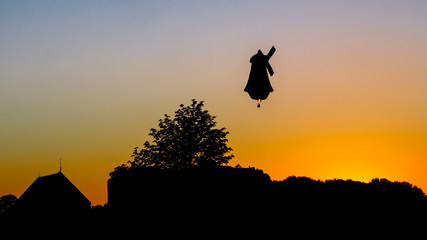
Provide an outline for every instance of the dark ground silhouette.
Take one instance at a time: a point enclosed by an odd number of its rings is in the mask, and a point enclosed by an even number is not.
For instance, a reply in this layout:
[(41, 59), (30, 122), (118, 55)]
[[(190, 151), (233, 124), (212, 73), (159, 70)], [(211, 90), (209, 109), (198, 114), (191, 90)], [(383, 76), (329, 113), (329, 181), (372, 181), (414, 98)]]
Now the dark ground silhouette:
[(234, 168), (226, 166), (210, 168), (192, 167), (180, 170), (148, 168), (136, 168), (108, 179), (108, 202), (102, 210), (113, 219), (134, 219), (140, 217), (139, 221), (149, 226), (156, 222), (155, 226), (178, 226), (186, 228), (190, 226), (215, 231), (219, 228), (227, 229), (227, 225), (235, 225), (245, 232), (250, 232), (255, 229), (275, 226), (294, 234), (296, 229), (302, 228), (309, 232), (320, 227), (324, 231), (330, 228), (344, 229), (377, 231), (379, 226), (391, 227), (395, 224), (399, 225), (399, 229), (424, 222), (427, 211), (427, 202), (424, 193), (418, 188), (406, 182), (392, 182), (385, 179), (374, 179), (368, 183), (338, 179), (322, 181), (309, 178), (292, 176), (280, 181), (272, 181), (269, 176), (261, 170), (253, 168)]
[(347, 204), (365, 206), (387, 204), (394, 204), (398, 209), (400, 204), (409, 203), (422, 206), (426, 204), (426, 197), (421, 189), (406, 182), (392, 182), (385, 179), (374, 179), (368, 183), (338, 179), (322, 181), (309, 178), (292, 176), (280, 181), (271, 181), (269, 175), (260, 170), (252, 168), (234, 168), (226, 166), (211, 168), (191, 168), (179, 170), (148, 168), (137, 168), (113, 177), (108, 180), (108, 202), (107, 207), (119, 211), (131, 211), (140, 210), (147, 211), (146, 206), (156, 206), (160, 210), (164, 205), (172, 208), (203, 209), (208, 210), (212, 208), (218, 208), (222, 210), (229, 210), (248, 207), (260, 210), (264, 208), (283, 209), (287, 208), (288, 204), (299, 205), (304, 203), (330, 205), (338, 205)]
[[(62, 202), (55, 205), (43, 204), (34, 209), (20, 207), (20, 200), (16, 201), (9, 194), (2, 202), (0, 220), (1, 226), (19, 226), (26, 224), (45, 226), (66, 225), (78, 229), (103, 232), (107, 229), (122, 226), (139, 226), (131, 231), (154, 229), (166, 231), (177, 228), (181, 231), (191, 231), (195, 228), (218, 232), (218, 229), (228, 229), (228, 225), (239, 226), (239, 230), (250, 231), (252, 227), (263, 227), (278, 224), (289, 232), (295, 227), (310, 228), (329, 225), (351, 228), (358, 228), (376, 230), (373, 226), (395, 224), (403, 224), (407, 226), (425, 221), (427, 210), (427, 200), (422, 190), (406, 182), (392, 182), (386, 179), (374, 179), (368, 183), (338, 179), (322, 181), (304, 177), (291, 176), (281, 181), (272, 181), (269, 175), (258, 169), (223, 166), (206, 168), (202, 167), (191, 167), (184, 169), (162, 169), (151, 167), (132, 168), (116, 174), (108, 180), (108, 203), (103, 206), (94, 206), (90, 211), (82, 212), (70, 211), (72, 202)], [(27, 192), (21, 196), (23, 202), (28, 201)], [(38, 216), (28, 215), (37, 212)], [(52, 215), (52, 209), (56, 211)]]

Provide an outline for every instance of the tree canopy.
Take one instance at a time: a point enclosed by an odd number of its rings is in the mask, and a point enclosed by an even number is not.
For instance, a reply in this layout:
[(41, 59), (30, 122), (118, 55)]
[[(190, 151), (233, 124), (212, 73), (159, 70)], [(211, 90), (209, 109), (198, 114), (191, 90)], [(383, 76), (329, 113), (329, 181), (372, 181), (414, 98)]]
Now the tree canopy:
[(163, 119), (159, 119), (158, 129), (152, 128), (149, 134), (153, 139), (152, 143), (146, 141), (142, 148), (136, 147), (132, 155), (133, 160), (129, 161), (127, 166), (124, 164), (116, 168), (110, 175), (113, 176), (130, 168), (145, 167), (153, 167), (165, 169), (180, 169), (187, 168), (192, 166), (207, 167), (219, 166), (227, 163), (233, 158), (232, 149), (226, 145), (228, 141), (226, 137), (229, 133), (225, 128), (216, 128), (217, 124), (214, 117), (207, 110), (203, 110), (204, 102), (192, 99), (192, 103), (188, 106), (180, 105), (173, 118), (166, 114)]
[(17, 201), (17, 197), (11, 194), (7, 194), (9, 195), (5, 195), (1, 197), (0, 198), (0, 215), (2, 215), (6, 213), (15, 205)]

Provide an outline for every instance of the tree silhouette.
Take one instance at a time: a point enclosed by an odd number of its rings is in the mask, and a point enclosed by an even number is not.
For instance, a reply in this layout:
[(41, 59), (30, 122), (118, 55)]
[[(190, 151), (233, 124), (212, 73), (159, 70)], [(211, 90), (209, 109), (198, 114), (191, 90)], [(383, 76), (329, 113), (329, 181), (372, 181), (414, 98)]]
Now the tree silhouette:
[(15, 205), (17, 201), (17, 197), (11, 194), (7, 194), (9, 195), (5, 195), (1, 197), (0, 198), (0, 215), (2, 215), (6, 213), (15, 206)]
[(203, 110), (203, 101), (198, 102), (193, 98), (191, 105), (187, 106), (181, 104), (173, 119), (167, 113), (164, 118), (159, 120), (158, 129), (151, 128), (149, 135), (153, 137), (153, 143), (146, 141), (141, 149), (136, 147), (132, 155), (134, 161), (129, 161), (130, 166), (124, 165), (117, 167), (111, 175), (117, 174), (130, 168), (143, 167), (154, 167), (164, 169), (180, 169), (187, 168), (192, 166), (207, 167), (219, 166), (228, 163), (234, 156), (229, 153), (233, 150), (226, 145), (228, 141), (226, 137), (229, 133), (225, 128), (217, 129), (215, 119), (207, 110)]
[(423, 199), (425, 196), (424, 192), (419, 188), (407, 182), (400, 182), (396, 181), (392, 182), (386, 179), (380, 179), (376, 178), (371, 180), (370, 184), (376, 188), (376, 190), (384, 196), (390, 199)]

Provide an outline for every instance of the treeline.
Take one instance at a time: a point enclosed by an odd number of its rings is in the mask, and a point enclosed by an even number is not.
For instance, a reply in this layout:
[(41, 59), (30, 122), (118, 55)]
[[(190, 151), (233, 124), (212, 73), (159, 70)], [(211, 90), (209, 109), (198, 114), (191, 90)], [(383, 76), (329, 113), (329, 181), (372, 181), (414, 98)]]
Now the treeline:
[(374, 200), (395, 201), (423, 201), (427, 200), (426, 196), (422, 190), (408, 182), (390, 181), (384, 178), (380, 179), (376, 178), (372, 179), (369, 183), (362, 182), (349, 179), (345, 180), (341, 179), (336, 179), (321, 181), (306, 177), (289, 176), (289, 177), (281, 181), (273, 181), (272, 184), (280, 186), (283, 191), (287, 191), (288, 193), (297, 194), (296, 198), (309, 197), (322, 199), (333, 198), (344, 200), (361, 200), (370, 201)]

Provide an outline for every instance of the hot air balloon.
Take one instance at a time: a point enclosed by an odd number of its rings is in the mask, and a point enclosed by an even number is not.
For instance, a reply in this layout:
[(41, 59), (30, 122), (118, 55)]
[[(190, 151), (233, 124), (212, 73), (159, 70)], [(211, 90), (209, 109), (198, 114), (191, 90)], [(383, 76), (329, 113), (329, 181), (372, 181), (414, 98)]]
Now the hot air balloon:
[(258, 101), (257, 107), (260, 108), (260, 102), (268, 97), (269, 93), (274, 91), (272, 87), (269, 80), (268, 73), (273, 77), (274, 72), (272, 68), (269, 63), (269, 60), (276, 50), (274, 46), (273, 46), (267, 55), (264, 55), (260, 49), (256, 54), (250, 58), (250, 63), (252, 63), (248, 81), (244, 91), (248, 93), (251, 98)]

